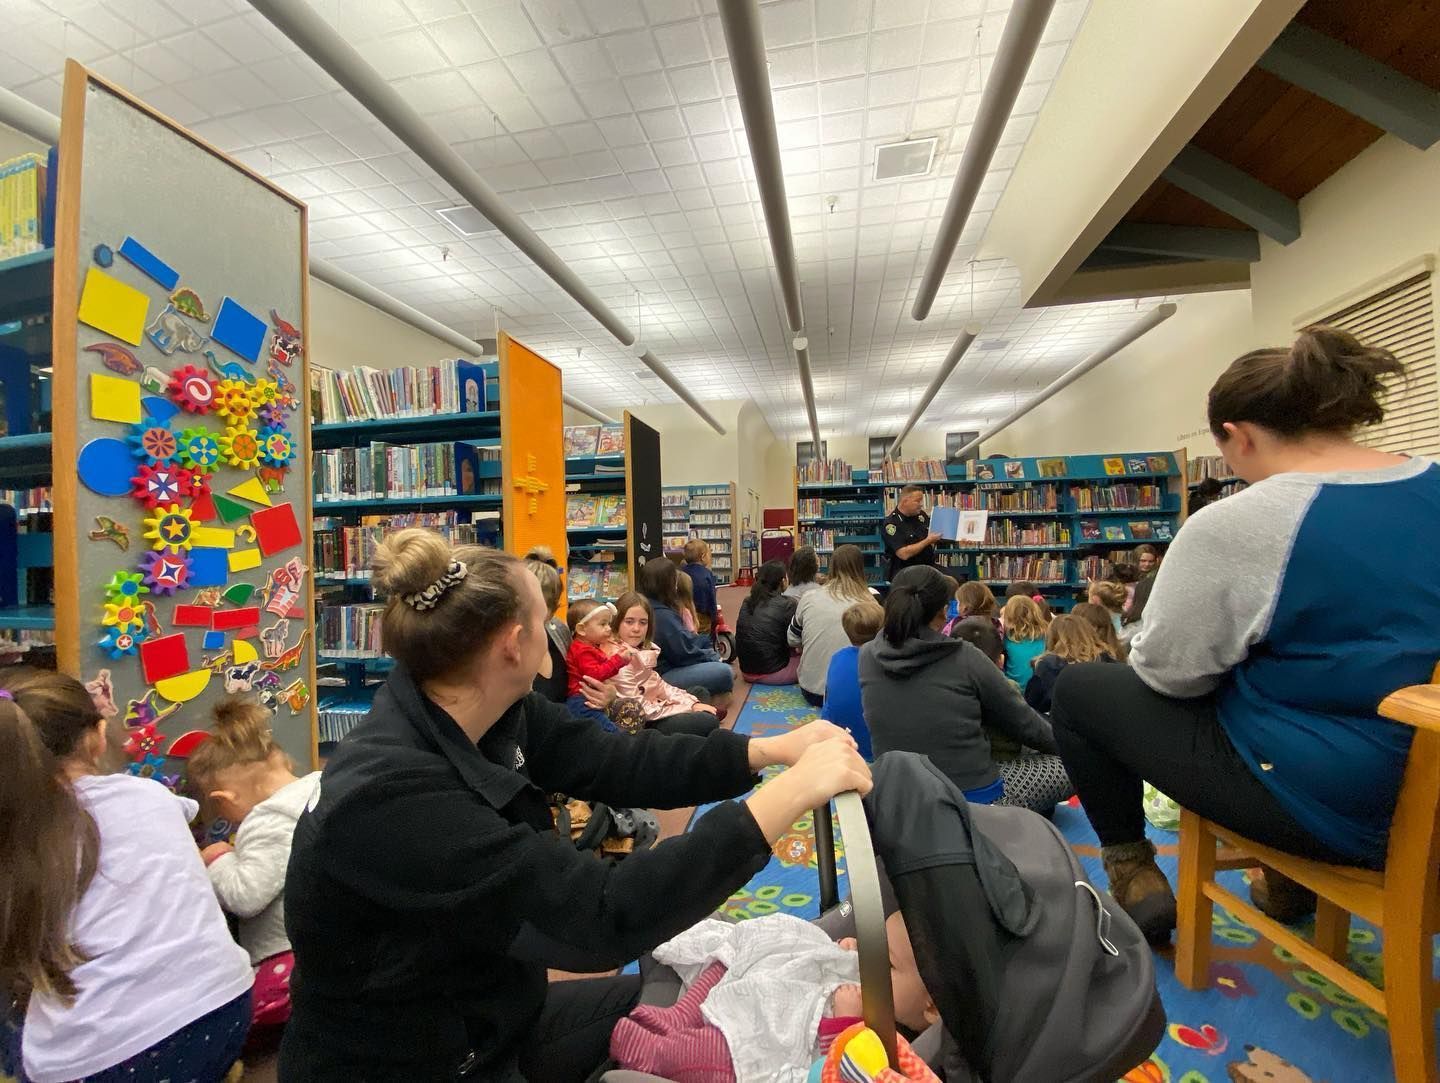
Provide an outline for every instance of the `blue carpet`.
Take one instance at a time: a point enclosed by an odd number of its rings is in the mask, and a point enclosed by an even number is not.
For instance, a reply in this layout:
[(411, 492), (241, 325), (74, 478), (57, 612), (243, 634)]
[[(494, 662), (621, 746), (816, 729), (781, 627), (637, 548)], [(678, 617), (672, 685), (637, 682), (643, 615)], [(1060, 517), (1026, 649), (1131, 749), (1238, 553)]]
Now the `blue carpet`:
[[(1183, 988), (1175, 978), (1171, 951), (1157, 953), (1157, 980), (1171, 1025), (1152, 1061), (1126, 1074), (1125, 1083), (1380, 1083), (1394, 1079), (1384, 1019), (1216, 907), (1211, 989), (1199, 993)], [(813, 826), (807, 815), (777, 843), (772, 861), (726, 903), (725, 911), (738, 920), (782, 911), (808, 920), (818, 915), (818, 885)], [(760, 737), (780, 733), (818, 717), (794, 686), (752, 688), (734, 730)], [(1080, 808), (1061, 805), (1054, 820), (1080, 856), (1088, 874), (1098, 884), (1105, 884), (1096, 838)], [(1351, 929), (1350, 967), (1373, 980), (1381, 975), (1379, 931), (1357, 919)], [(1150, 834), (1161, 854), (1161, 864), (1173, 882), (1176, 875), (1176, 834), (1151, 828)], [(1244, 898), (1244, 873), (1222, 873), (1222, 882)], [(840, 860), (842, 898), (845, 894), (842, 853)]]

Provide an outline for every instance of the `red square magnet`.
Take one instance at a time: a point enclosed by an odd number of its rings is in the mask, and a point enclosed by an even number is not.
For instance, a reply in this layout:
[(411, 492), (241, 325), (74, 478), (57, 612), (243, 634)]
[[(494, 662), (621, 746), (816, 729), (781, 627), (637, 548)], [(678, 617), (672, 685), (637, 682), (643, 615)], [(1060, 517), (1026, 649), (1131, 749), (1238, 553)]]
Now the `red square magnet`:
[(173, 615), (173, 624), (177, 627), (192, 627), (211, 628), (212, 607), (200, 605), (179, 604), (175, 607)]
[(270, 508), (253, 511), (249, 517), (256, 532), (256, 542), (263, 555), (268, 556), (301, 544), (302, 537), (292, 504), (286, 503)]
[(186, 673), (191, 670), (185, 638), (180, 632), (166, 636), (145, 640), (140, 643), (139, 650), (142, 671), (147, 684), (153, 684), (161, 680)]
[(229, 610), (212, 610), (211, 627), (215, 630), (225, 631), (229, 630), (242, 629), (258, 624), (260, 612), (258, 606), (239, 609)]

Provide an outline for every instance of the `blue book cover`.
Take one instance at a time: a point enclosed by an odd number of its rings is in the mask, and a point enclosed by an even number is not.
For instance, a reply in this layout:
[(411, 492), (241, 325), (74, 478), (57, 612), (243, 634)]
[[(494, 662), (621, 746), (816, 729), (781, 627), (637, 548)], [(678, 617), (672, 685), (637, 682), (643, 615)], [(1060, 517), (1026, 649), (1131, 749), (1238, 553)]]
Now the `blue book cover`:
[(456, 361), (459, 388), (460, 410), (464, 413), (478, 413), (487, 411), (487, 388), (484, 368), (479, 364), (463, 361)]
[(933, 532), (937, 532), (947, 539), (954, 540), (958, 538), (959, 530), (960, 510), (954, 507), (938, 506), (932, 509), (930, 517), (930, 527)]

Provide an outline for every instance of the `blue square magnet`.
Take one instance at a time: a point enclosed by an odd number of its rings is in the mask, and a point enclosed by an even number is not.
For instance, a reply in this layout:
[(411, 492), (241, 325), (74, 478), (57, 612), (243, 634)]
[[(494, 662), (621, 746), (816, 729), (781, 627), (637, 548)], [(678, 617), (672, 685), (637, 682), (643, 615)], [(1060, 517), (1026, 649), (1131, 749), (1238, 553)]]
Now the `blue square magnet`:
[(224, 297), (220, 303), (211, 334), (211, 338), (247, 361), (254, 363), (258, 361), (267, 331), (266, 323), (228, 297)]
[(228, 582), (228, 550), (216, 547), (194, 547), (188, 551), (192, 565), (188, 586), (193, 587), (222, 586)]
[(225, 643), (225, 632), (211, 630), (204, 633), (202, 641), (202, 648), (207, 651), (212, 650), (218, 650), (224, 647)]

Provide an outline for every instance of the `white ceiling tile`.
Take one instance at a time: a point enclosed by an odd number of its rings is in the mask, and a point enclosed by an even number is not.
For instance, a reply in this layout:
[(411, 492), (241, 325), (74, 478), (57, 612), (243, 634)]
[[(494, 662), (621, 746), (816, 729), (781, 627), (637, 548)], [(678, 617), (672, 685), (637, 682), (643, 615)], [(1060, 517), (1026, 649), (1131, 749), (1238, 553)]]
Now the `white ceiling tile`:
[(724, 105), (718, 101), (709, 102), (686, 106), (681, 110), (688, 129), (692, 135), (696, 135), (728, 130), (729, 122)]
[(590, 3), (588, 13), (597, 34), (603, 35), (618, 31), (642, 27), (646, 24), (645, 16), (637, 0), (603, 0), (599, 3)]
[(699, 65), (671, 70), (668, 74), (676, 99), (683, 104), (720, 98), (720, 88), (712, 65), (707, 63)]
[(704, 31), (702, 22), (697, 19), (658, 27), (654, 32), (654, 40), (666, 67), (673, 68), (700, 62), (708, 62), (711, 58), (709, 43)]
[[(869, 68), (873, 72), (901, 69), (913, 72), (916, 58), (920, 53), (925, 30), (919, 25), (877, 32), (870, 36)], [(880, 7), (886, 8), (899, 0), (888, 0)]]
[(693, 142), (697, 155), (701, 161), (711, 161), (736, 156), (736, 147), (735, 142), (729, 132), (694, 137)]
[(541, 47), (543, 42), (532, 25), (520, 0), (469, 0), (470, 6), (487, 38), (498, 54), (503, 56), (523, 52)]
[(531, 103), (547, 124), (552, 126), (565, 124), (581, 120), (587, 115), (585, 110), (571, 90), (567, 89), (560, 89), (551, 92), (531, 94)]
[(661, 72), (654, 72), (649, 74), (630, 76), (622, 80), (627, 94), (635, 110), (639, 111), (655, 109), (675, 104), (675, 99), (665, 75)]
[(646, 136), (638, 121), (632, 114), (628, 116), (610, 117), (601, 119), (596, 122), (604, 138), (606, 145), (613, 147), (623, 147), (646, 142)]
[[(693, 162), (697, 160), (694, 149), (689, 140), (683, 139), (662, 140), (651, 143), (651, 148), (662, 167)], [(683, 122), (681, 128), (683, 133)]]
[(576, 87), (577, 95), (592, 118), (598, 118), (626, 114), (632, 112), (632, 106), (623, 86), (618, 80), (606, 80)]
[(907, 103), (913, 100), (917, 81), (917, 72), (912, 68), (870, 75), (868, 89), (868, 101), (873, 108)]
[(883, 108), (876, 108), (869, 111), (866, 122), (866, 136), (871, 139), (878, 138), (901, 137), (907, 134), (909, 126), (908, 119), (910, 108), (902, 105)]
[(644, 10), (652, 26), (679, 20), (692, 18), (698, 15), (700, 10), (697, 0), (643, 0)]
[(771, 48), (797, 44), (815, 37), (811, 0), (779, 0), (762, 8), (763, 35), (767, 46)]
[(866, 78), (861, 77), (819, 83), (820, 113), (826, 116), (832, 114), (861, 109), (866, 106)]
[(659, 70), (664, 66), (652, 35), (648, 28), (613, 35), (604, 39), (604, 45), (616, 70), (623, 76), (640, 74)]
[[(686, 135), (687, 131), (679, 110), (671, 108), (641, 113), (639, 119), (651, 141), (661, 141)], [(657, 147), (657, 157), (661, 156)]]
[(525, 0), (525, 9), (546, 44), (556, 45), (586, 36), (591, 33), (590, 21), (586, 17), (583, 5), (575, 0)]
[[(863, 34), (869, 29), (872, 15), (872, 0), (821, 0), (816, 6), (816, 33), (819, 38), (829, 38), (852, 34)], [(882, 7), (891, 0), (881, 0)]]

